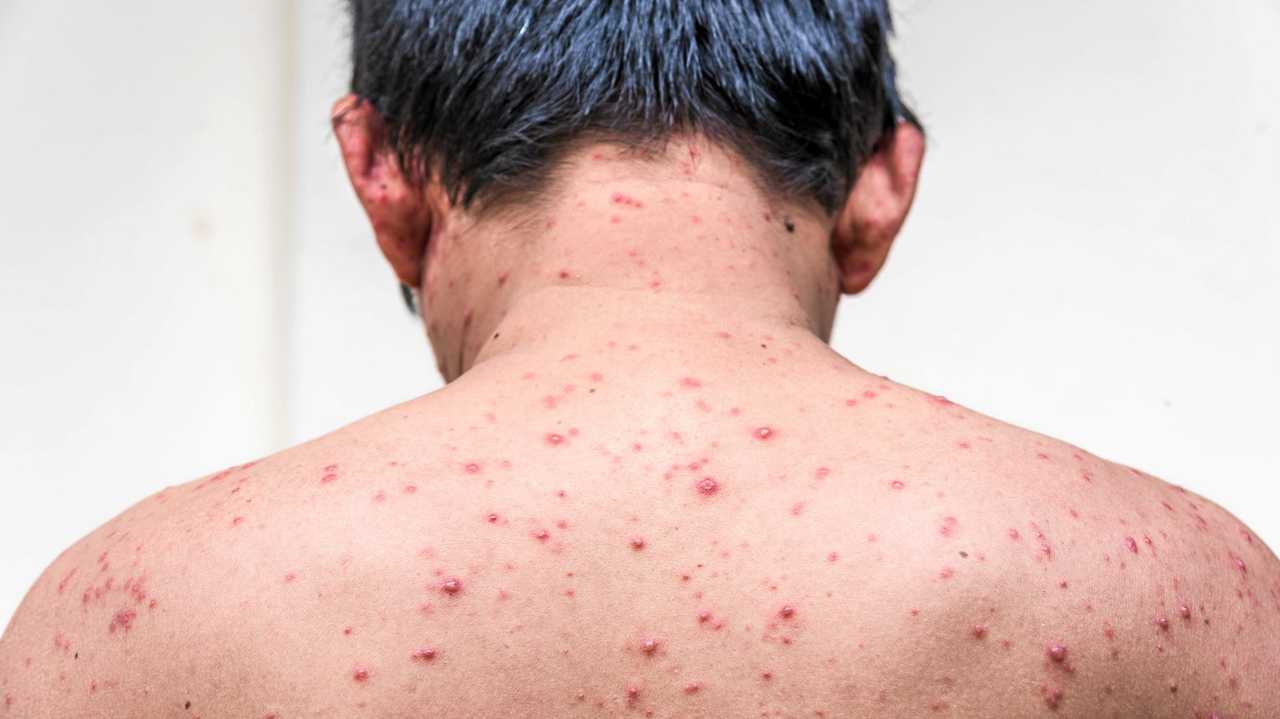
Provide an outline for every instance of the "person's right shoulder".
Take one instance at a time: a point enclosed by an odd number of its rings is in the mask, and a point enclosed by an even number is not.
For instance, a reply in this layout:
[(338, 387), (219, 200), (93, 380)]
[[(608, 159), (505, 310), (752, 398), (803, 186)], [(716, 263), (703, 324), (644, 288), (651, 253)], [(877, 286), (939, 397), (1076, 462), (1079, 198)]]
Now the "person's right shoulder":
[[(1133, 488), (1118, 495), (1135, 502), (1131, 508), (1122, 503), (1115, 511), (1114, 540), (1107, 543), (1111, 560), (1104, 558), (1102, 572), (1110, 569), (1117, 592), (1131, 597), (1134, 609), (1130, 625), (1142, 630), (1127, 653), (1145, 667), (1152, 688), (1173, 698), (1180, 692), (1200, 699), (1196, 706), (1207, 717), (1280, 717), (1280, 593), (1280, 561), (1262, 539), (1229, 511), (1204, 497), (1131, 468), (1113, 465), (1113, 475)], [(1126, 564), (1133, 575), (1122, 576)]]
[(1153, 711), (1163, 706), (1168, 716), (1225, 717), (1280, 717), (1280, 606), (1280, 561), (1263, 540), (1231, 513), (1210, 500), (1128, 466), (1102, 461), (1067, 445), (1054, 443), (1025, 464), (1058, 464), (1041, 479), (1071, 488), (1069, 492), (1048, 491), (1050, 501), (1066, 510), (1064, 521), (1053, 523), (1059, 546), (1057, 574), (1044, 594), (1066, 616), (1076, 615), (1092, 657), (1125, 679), (1101, 686), (1103, 692)]
[[(1118, 706), (1144, 707), (1154, 716), (1280, 717), (1280, 561), (1259, 536), (1229, 512), (1208, 499), (1130, 467), (1110, 462), (1063, 442), (993, 420), (935, 397), (925, 407), (922, 437), (934, 465), (937, 505), (947, 511), (939, 532), (951, 538), (950, 544), (932, 537), (932, 544), (964, 550), (971, 559), (976, 548), (985, 561), (966, 566), (981, 577), (970, 586), (977, 605), (995, 599), (1021, 622), (1012, 634), (1030, 641), (1037, 661), (1028, 670), (1044, 683), (1049, 701), (1059, 689), (1077, 698), (1097, 692), (1099, 713)], [(1071, 661), (1057, 662), (1045, 652), (1057, 643), (1070, 651)], [(952, 584), (963, 577), (958, 564)], [(968, 650), (961, 637), (958, 654)], [(901, 495), (913, 489), (909, 479)]]

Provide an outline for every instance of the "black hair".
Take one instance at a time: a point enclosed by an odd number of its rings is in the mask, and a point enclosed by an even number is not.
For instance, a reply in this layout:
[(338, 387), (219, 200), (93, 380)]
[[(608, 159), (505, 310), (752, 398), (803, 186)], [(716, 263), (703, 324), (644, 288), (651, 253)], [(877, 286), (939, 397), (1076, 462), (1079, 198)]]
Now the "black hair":
[(353, 55), (352, 92), (371, 102), (385, 120), (388, 144), (412, 180), (438, 179), (454, 201), (467, 206), (538, 189), (549, 177), (558, 159), (574, 142), (591, 137), (640, 147), (685, 132), (701, 134), (746, 158), (766, 186), (789, 197), (815, 200), (830, 213), (843, 204), (860, 167), (886, 131), (900, 121), (916, 121), (899, 98), (888, 40), (893, 28), (886, 0), (350, 0)]

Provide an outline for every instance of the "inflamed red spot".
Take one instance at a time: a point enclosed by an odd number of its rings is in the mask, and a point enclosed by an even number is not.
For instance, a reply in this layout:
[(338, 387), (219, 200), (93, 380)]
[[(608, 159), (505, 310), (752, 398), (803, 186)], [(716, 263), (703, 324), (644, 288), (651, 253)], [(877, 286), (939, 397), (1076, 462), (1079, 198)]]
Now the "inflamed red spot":
[(57, 591), (59, 594), (63, 594), (68, 584), (78, 571), (78, 568), (72, 568), (59, 582), (57, 586)]
[(638, 537), (633, 537), (630, 541), (630, 545), (632, 549), (637, 551), (642, 549), (646, 546), (646, 542), (644, 538), (636, 536)]
[(706, 477), (699, 481), (696, 485), (697, 491), (705, 496), (710, 496), (716, 494), (719, 490), (719, 484), (714, 478)]
[(428, 647), (417, 649), (412, 655), (412, 659), (416, 661), (427, 662), (434, 660), (437, 654), (436, 649)]
[(1047, 687), (1042, 687), (1041, 690), (1044, 696), (1045, 703), (1050, 710), (1056, 710), (1062, 701), (1064, 694), (1062, 690), (1057, 688), (1051, 689)]
[(564, 443), (565, 440), (564, 436), (557, 433), (549, 433), (545, 435), (545, 442), (551, 446), (558, 446)]
[(455, 577), (451, 577), (443, 581), (440, 585), (440, 590), (449, 595), (456, 595), (461, 592), (463, 588), (463, 584), (461, 580)]
[(762, 441), (768, 441), (776, 436), (776, 432), (772, 427), (764, 426), (755, 429), (753, 432), (753, 436)]
[(368, 682), (371, 676), (371, 673), (369, 669), (360, 665), (356, 665), (352, 670), (352, 676), (354, 680), (359, 683), (364, 683)]
[(945, 537), (949, 537), (953, 535), (958, 525), (958, 520), (953, 516), (945, 516), (939, 528), (939, 534)]
[(115, 613), (109, 626), (109, 632), (114, 634), (117, 630), (127, 633), (130, 629), (138, 614), (132, 609), (121, 609)]
[(1053, 662), (1058, 663), (1064, 662), (1067, 656), (1067, 649), (1064, 645), (1058, 644), (1051, 644), (1046, 651), (1047, 655)]
[(611, 203), (639, 209), (644, 207), (644, 203), (624, 193), (616, 192), (611, 197)]

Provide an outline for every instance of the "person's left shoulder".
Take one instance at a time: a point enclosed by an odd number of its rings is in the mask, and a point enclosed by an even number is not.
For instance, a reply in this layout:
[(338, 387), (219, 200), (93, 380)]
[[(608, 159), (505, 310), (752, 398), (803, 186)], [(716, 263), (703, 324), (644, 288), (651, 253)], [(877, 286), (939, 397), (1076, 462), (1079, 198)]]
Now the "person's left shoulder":
[[(0, 716), (41, 717), (137, 715), (145, 707), (164, 711), (173, 701), (151, 707), (151, 690), (172, 674), (175, 642), (200, 631), (201, 615), (191, 611), (198, 595), (206, 595), (207, 605), (219, 604), (207, 595), (214, 576), (227, 574), (234, 562), (207, 529), (222, 508), (234, 506), (237, 488), (249, 481), (251, 465), (240, 465), (146, 498), (73, 544), (52, 562), (28, 592), (0, 639)], [(247, 520), (237, 515), (228, 520), (229, 526), (242, 524)]]

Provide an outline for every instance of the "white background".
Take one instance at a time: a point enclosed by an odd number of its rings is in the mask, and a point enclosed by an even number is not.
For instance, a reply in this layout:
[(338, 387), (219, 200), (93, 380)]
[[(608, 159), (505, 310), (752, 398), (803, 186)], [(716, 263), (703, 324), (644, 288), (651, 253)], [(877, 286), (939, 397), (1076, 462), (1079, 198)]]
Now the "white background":
[[(0, 174), (0, 623), (57, 551), (155, 489), (299, 442), (440, 385), (422, 333), (406, 314), (349, 191), (328, 131), (328, 107), (346, 81), (345, 22), (339, 0), (185, 2), (0, 0), (0, 134), (5, 149)], [(1280, 220), (1280, 79), (1280, 5), (1272, 0), (1077, 0), (1066, 4), (1017, 0), (920, 0), (898, 3), (900, 81), (930, 129), (930, 148), (917, 207), (882, 278), (843, 308), (834, 345), (864, 367), (1181, 483), (1231, 508), (1274, 547), (1280, 546), (1280, 322)]]

